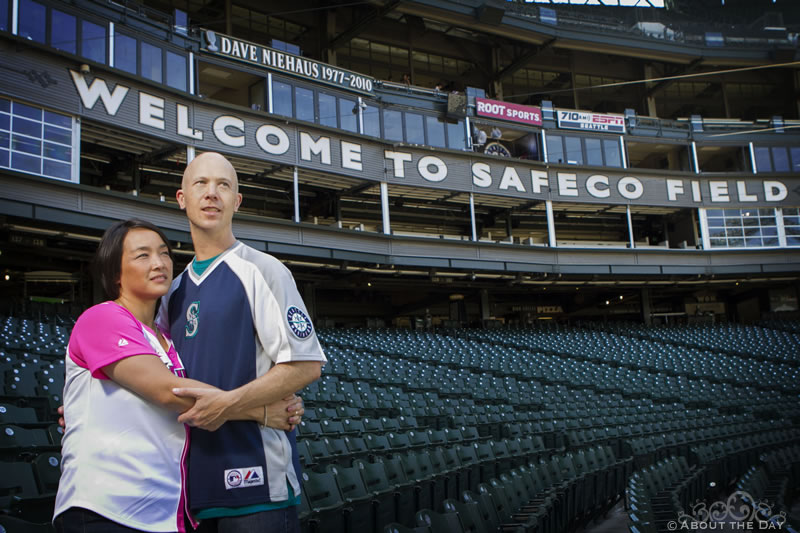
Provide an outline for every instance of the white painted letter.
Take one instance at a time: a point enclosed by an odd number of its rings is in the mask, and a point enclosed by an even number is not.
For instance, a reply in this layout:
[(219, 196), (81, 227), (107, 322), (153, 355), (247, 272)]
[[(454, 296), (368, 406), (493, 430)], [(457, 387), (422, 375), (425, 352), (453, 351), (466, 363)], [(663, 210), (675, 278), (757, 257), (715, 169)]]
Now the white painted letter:
[[(283, 155), (290, 149), (290, 142), (288, 136), (285, 131), (278, 127), (273, 125), (268, 125), (264, 124), (258, 128), (255, 135), (256, 141), (260, 148), (267, 153), (274, 155)], [(276, 143), (271, 142), (270, 138), (277, 139)]]
[(100, 78), (95, 78), (89, 87), (83, 75), (70, 69), (70, 73), (83, 105), (87, 109), (92, 109), (100, 97), (105, 107), (107, 113), (112, 116), (116, 115), (120, 106), (130, 88), (117, 84), (111, 93), (105, 81)]
[(139, 123), (163, 130), (165, 129), (164, 114), (164, 99), (142, 92), (140, 92), (139, 113)]
[(188, 107), (181, 104), (177, 104), (177, 133), (182, 136), (202, 141), (203, 137), (203, 132), (199, 130), (195, 130), (189, 126)]
[[(218, 140), (225, 145), (233, 147), (242, 147), (245, 145), (244, 130), (244, 121), (236, 117), (227, 115), (216, 117), (212, 125), (213, 132)], [(242, 135), (233, 136), (227, 133), (226, 128), (229, 127), (242, 131)]]
[(536, 194), (542, 194), (542, 187), (549, 187), (548, 175), (546, 171), (531, 170), (531, 174), (532, 192)]
[[(593, 175), (588, 178), (586, 182), (587, 191), (594, 197), (599, 198), (607, 198), (610, 196), (609, 181), (607, 176), (601, 175)], [(604, 188), (600, 189), (596, 188), (598, 184), (603, 184)]]
[(668, 196), (669, 201), (677, 201), (677, 194), (684, 194), (684, 186), (682, 180), (672, 179), (667, 179), (666, 181)]
[(472, 171), (473, 183), (475, 186), (485, 188), (491, 186), (492, 182), (492, 178), (490, 172), (490, 165), (486, 163), (477, 162), (472, 164)]
[(404, 162), (410, 162), (412, 159), (411, 153), (397, 152), (385, 150), (385, 159), (390, 159), (394, 162), (393, 169), (394, 177), (399, 178), (405, 178), (404, 167)]
[(342, 166), (348, 169), (362, 171), (363, 169), (361, 154), (361, 145), (345, 141), (341, 141), (341, 150)]
[(755, 202), (758, 200), (757, 195), (753, 194), (747, 194), (746, 182), (742, 181), (737, 181), (737, 189), (739, 201), (744, 202)]
[[(640, 198), (644, 192), (644, 187), (640, 180), (634, 177), (624, 177), (618, 181), (617, 187), (620, 195), (627, 199), (631, 200)], [(630, 187), (634, 188), (631, 190), (628, 188)]]
[(331, 165), (330, 137), (321, 136), (317, 141), (314, 141), (310, 134), (304, 132), (300, 132), (301, 158), (306, 161), (311, 161), (312, 155), (320, 155), (321, 164)]
[(499, 187), (500, 190), (506, 190), (511, 187), (515, 188), (518, 192), (526, 192), (517, 172), (513, 167), (505, 167), (504, 173), (501, 180)]
[(728, 183), (725, 181), (709, 181), (709, 185), (711, 197), (711, 202), (730, 202), (730, 198), (728, 194)]
[(577, 176), (573, 173), (565, 173), (559, 172), (557, 176), (559, 188), (559, 195), (564, 196), (572, 196), (577, 197), (579, 194), (577, 187)]
[(776, 181), (764, 181), (765, 201), (782, 201), (787, 197), (788, 193), (787, 187), (782, 182)]
[[(448, 170), (444, 162), (440, 158), (433, 156), (426, 156), (419, 159), (417, 167), (419, 172), (422, 177), (428, 181), (435, 182), (439, 182), (443, 180), (447, 177)], [(433, 166), (437, 169), (435, 172), (431, 172), (429, 167)]]

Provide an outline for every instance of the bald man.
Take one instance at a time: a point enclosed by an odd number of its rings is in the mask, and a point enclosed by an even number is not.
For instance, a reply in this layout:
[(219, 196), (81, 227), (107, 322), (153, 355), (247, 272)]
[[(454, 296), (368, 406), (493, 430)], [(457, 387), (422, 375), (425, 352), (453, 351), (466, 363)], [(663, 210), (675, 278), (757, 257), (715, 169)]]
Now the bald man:
[[(231, 410), (272, 403), (297, 391), (317, 379), (326, 360), (291, 273), (276, 259), (236, 240), (231, 222), (242, 201), (237, 175), (231, 163), (219, 153), (206, 152), (196, 157), (186, 168), (176, 200), (188, 216), (196, 257), (176, 279), (162, 301), (158, 320), (168, 327), (189, 375), (221, 390), (175, 389), (175, 395), (195, 397), (195, 405), (178, 419), (192, 427), (188, 463), (188, 501), (193, 515), (202, 520), (201, 531), (241, 533), (246, 531), (299, 532), (296, 508), (300, 495), (300, 467), (294, 431), (280, 431), (252, 422), (225, 422)], [(217, 428), (213, 433), (198, 428)]]

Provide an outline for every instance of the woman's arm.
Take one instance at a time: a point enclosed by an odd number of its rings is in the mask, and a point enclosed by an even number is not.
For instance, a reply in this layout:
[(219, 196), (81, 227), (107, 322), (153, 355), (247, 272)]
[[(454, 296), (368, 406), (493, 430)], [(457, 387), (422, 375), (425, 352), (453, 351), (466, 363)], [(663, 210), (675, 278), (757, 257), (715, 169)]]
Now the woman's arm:
[[(127, 357), (103, 367), (104, 374), (115, 382), (145, 399), (163, 408), (181, 413), (191, 408), (195, 402), (194, 398), (176, 396), (172, 390), (176, 388), (195, 388), (219, 390), (212, 386), (192, 379), (178, 377), (168, 370), (160, 358), (154, 355), (144, 354)], [(302, 403), (295, 395), (267, 405), (267, 425), (276, 429), (289, 430), (299, 423), (299, 418), (302, 413)], [(265, 418), (265, 405), (244, 409), (232, 410), (224, 421), (215, 420), (211, 425), (198, 427), (212, 431), (218, 429), (226, 420), (245, 420), (263, 422)], [(298, 416), (293, 415), (297, 412)]]

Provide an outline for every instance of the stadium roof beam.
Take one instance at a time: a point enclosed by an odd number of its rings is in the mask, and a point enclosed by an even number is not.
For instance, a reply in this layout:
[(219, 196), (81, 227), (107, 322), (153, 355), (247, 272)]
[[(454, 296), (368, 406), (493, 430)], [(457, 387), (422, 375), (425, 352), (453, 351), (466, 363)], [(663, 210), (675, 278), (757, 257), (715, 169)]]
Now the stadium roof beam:
[(509, 65), (497, 74), (497, 79), (501, 81), (511, 76), (519, 70), (524, 67), (533, 59), (556, 43), (558, 37), (553, 37), (541, 45), (542, 46), (535, 47), (519, 56)]
[[(703, 58), (701, 57), (695, 59), (683, 68), (680, 68), (669, 74), (669, 76), (679, 76), (691, 73), (697, 69), (703, 62)], [(665, 89), (677, 81), (677, 79), (671, 79), (669, 80), (662, 80), (652, 87), (648, 89), (647, 94), (648, 98), (654, 96), (656, 93)]]
[(380, 19), (393, 10), (400, 4), (402, 0), (391, 0), (380, 7), (375, 9), (352, 26), (329, 41), (328, 46), (330, 49), (334, 49), (347, 43), (365, 30), (375, 21)]

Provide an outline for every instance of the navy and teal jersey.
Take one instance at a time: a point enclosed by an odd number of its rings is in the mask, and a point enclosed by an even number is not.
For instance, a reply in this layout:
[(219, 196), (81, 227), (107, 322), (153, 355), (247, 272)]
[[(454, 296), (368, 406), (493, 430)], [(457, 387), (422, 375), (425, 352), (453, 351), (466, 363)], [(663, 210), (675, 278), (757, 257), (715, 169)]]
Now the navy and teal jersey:
[[(314, 328), (289, 270), (273, 257), (238, 242), (221, 254), (198, 276), (190, 266), (174, 280), (169, 292), (162, 300), (158, 319), (160, 324), (167, 324), (176, 348), (190, 377), (225, 390), (237, 388), (264, 374), (276, 364), (299, 361), (326, 361)], [(191, 428), (191, 443), (188, 461), (188, 491), (191, 510), (196, 511), (209, 508), (236, 507), (286, 501), (289, 497), (288, 485), (299, 496), (301, 475), (295, 433), (260, 427), (256, 422), (232, 421), (213, 432)]]

